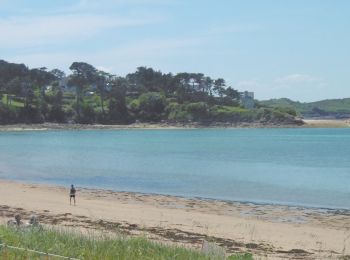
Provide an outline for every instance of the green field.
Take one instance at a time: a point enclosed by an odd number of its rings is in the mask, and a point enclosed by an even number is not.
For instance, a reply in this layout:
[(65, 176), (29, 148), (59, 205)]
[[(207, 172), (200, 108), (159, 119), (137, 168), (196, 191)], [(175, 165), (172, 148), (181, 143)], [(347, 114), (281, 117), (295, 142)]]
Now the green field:
[[(143, 237), (135, 238), (129, 238), (115, 235), (115, 237), (92, 234), (83, 234), (74, 232), (51, 230), (47, 229), (43, 230), (35, 228), (22, 229), (0, 226), (0, 244), (4, 244), (63, 256), (81, 259), (104, 259), (108, 260), (123, 259), (202, 259), (225, 259), (223, 255), (223, 250), (208, 252), (205, 254), (198, 251), (172, 246), (167, 246), (152, 242)], [(0, 247), (0, 259), (59, 259), (57, 258), (42, 258), (46, 256), (35, 253), (8, 248)], [(234, 260), (247, 260), (252, 259), (251, 255), (245, 254), (241, 255), (227, 256), (226, 259)]]
[(9, 94), (3, 94), (2, 98), (1, 100), (3, 104), (7, 104), (7, 103), (11, 106), (13, 107), (20, 108), (24, 107), (24, 103), (14, 99), (9, 98), (8, 95)]

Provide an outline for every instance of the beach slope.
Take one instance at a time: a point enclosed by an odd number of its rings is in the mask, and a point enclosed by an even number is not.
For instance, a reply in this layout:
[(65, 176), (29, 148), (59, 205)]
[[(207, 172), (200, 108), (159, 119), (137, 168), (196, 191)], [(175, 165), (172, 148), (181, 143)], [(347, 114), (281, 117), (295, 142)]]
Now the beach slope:
[(350, 216), (348, 211), (317, 209), (271, 205), (258, 205), (249, 203), (229, 202), (213, 200), (191, 199), (171, 196), (112, 191), (81, 188), (77, 188), (77, 206), (69, 205), (68, 187), (21, 183), (12, 181), (2, 180), (0, 184), (0, 221), (4, 223), (18, 213), (22, 215), (24, 219), (28, 219), (31, 214), (37, 214), (41, 223), (58, 226), (65, 226), (74, 228), (121, 232), (130, 235), (143, 235), (155, 240), (167, 243), (174, 243), (188, 247), (198, 248), (202, 246), (203, 241), (211, 241), (225, 248), (228, 253), (241, 252), (251, 252), (257, 256), (268, 257), (272, 259), (286, 258), (313, 259), (319, 258), (328, 259), (336, 258), (350, 253)]

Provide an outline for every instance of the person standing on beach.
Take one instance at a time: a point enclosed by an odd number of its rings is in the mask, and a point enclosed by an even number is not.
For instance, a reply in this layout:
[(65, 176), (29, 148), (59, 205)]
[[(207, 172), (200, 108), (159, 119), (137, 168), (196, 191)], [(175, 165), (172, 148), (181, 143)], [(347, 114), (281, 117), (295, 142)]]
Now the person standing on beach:
[(72, 183), (70, 190), (70, 204), (71, 206), (72, 197), (74, 201), (74, 206), (76, 203), (76, 198), (75, 200), (76, 190), (73, 184)]

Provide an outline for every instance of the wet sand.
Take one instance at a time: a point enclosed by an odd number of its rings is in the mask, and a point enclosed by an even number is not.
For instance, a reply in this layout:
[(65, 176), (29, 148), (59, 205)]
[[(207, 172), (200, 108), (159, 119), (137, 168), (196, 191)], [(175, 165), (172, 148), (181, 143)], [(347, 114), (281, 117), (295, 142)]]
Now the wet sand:
[(41, 223), (52, 225), (112, 232), (116, 231), (128, 235), (143, 235), (155, 240), (167, 243), (174, 243), (188, 247), (200, 248), (204, 241), (211, 241), (225, 248), (228, 253), (241, 252), (251, 252), (259, 259), (321, 259), (335, 259), (340, 256), (350, 254), (350, 212), (346, 210), (333, 210), (272, 205), (261, 205), (255, 204), (202, 199), (193, 199), (171, 196), (135, 193), (129, 192), (116, 192), (105, 190), (78, 188), (76, 206), (69, 205), (68, 187), (21, 183), (12, 181), (0, 180), (0, 220), (3, 223), (19, 212), (27, 220), (31, 214), (37, 214)]

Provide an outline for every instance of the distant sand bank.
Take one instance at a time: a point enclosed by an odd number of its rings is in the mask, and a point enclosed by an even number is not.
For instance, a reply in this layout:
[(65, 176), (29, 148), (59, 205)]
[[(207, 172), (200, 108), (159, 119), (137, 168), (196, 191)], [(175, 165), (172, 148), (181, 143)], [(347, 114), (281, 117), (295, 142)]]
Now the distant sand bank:
[(53, 123), (31, 124), (0, 125), (0, 131), (35, 131), (58, 130), (114, 130), (137, 129), (185, 129), (208, 128), (305, 128), (335, 128), (350, 127), (350, 119), (333, 119), (335, 120), (327, 119), (304, 119), (304, 125), (292, 125), (255, 123), (215, 123), (207, 125), (196, 123), (137, 123), (126, 125), (107, 125), (95, 124), (91, 125), (85, 124), (59, 124)]
[(350, 127), (350, 119), (304, 119), (305, 124), (304, 127), (323, 128), (341, 128)]
[(228, 202), (212, 200), (196, 199), (189, 199), (171, 196), (157, 195), (78, 188), (77, 197), (77, 206), (69, 206), (68, 188), (56, 186), (29, 184), (3, 180), (0, 183), (0, 221), (4, 222), (19, 212), (26, 219), (33, 213), (37, 214), (42, 223), (88, 229), (107, 230), (117, 229), (121, 232), (132, 235), (145, 235), (149, 238), (168, 243), (175, 243), (189, 247), (199, 248), (204, 240), (212, 241), (226, 248), (227, 252), (252, 252), (257, 256), (267, 256), (271, 259), (289, 258), (294, 259), (330, 259), (346, 254), (350, 254), (350, 213), (346, 211), (315, 209), (270, 205), (257, 205), (249, 203)]

